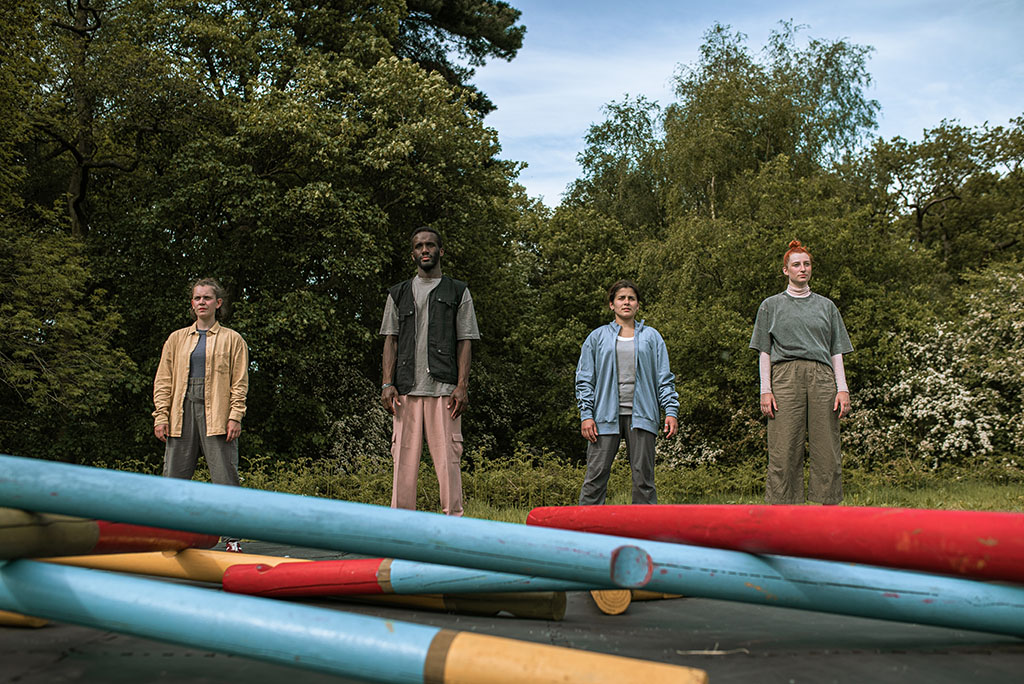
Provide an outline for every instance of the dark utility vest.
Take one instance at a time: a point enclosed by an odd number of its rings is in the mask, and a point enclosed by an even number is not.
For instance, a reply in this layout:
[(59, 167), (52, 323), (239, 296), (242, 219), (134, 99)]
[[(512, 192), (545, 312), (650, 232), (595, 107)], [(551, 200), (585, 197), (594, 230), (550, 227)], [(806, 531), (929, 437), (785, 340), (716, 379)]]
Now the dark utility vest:
[[(443, 275), (439, 283), (428, 295), (428, 349), (427, 361), (429, 374), (436, 380), (443, 383), (456, 384), (458, 380), (456, 324), (457, 311), (468, 284)], [(412, 280), (407, 280), (390, 288), (389, 292), (398, 312), (399, 327), (395, 385), (400, 396), (408, 394), (415, 385), (416, 310), (412, 289)]]

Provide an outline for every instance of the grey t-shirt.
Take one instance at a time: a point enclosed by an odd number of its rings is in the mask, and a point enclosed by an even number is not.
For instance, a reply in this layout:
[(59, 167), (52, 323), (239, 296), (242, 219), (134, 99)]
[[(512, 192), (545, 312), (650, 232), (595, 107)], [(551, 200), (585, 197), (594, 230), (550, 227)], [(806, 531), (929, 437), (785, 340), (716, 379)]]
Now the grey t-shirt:
[(190, 367), (189, 378), (201, 378), (205, 377), (206, 348), (207, 338), (207, 330), (201, 330), (197, 329), (199, 339), (197, 344), (190, 357)]
[(853, 348), (838, 309), (830, 299), (812, 292), (808, 297), (798, 298), (783, 292), (764, 299), (758, 310), (749, 347), (769, 354), (772, 364), (798, 359), (813, 360), (830, 366), (832, 355), (852, 352)]
[(618, 379), (618, 388), (620, 415), (631, 415), (635, 388), (635, 337), (629, 338), (617, 336), (616, 341), (616, 355)]
[[(412, 281), (412, 292), (416, 310), (415, 316), (416, 320), (415, 383), (409, 394), (415, 396), (448, 396), (455, 390), (455, 385), (436, 381), (428, 372), (427, 357), (429, 293), (440, 283), (440, 278), (423, 278), (417, 275)], [(467, 287), (456, 314), (456, 340), (480, 339), (472, 298)], [(399, 332), (399, 321), (395, 304), (389, 293), (386, 302), (380, 334), (397, 336)]]

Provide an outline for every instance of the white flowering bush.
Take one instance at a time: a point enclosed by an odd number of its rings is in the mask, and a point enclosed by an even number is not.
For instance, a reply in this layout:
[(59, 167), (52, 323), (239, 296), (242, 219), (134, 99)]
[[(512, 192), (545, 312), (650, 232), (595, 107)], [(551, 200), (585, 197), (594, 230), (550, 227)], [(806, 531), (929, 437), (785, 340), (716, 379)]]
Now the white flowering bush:
[(844, 442), (850, 451), (870, 464), (888, 461), (901, 455), (920, 460), (933, 469), (949, 464), (969, 467), (982, 464), (1017, 467), (1024, 445), (1024, 272), (1018, 262), (993, 266), (968, 278), (953, 299), (953, 315), (947, 320), (935, 321), (931, 331), (915, 339), (904, 340), (890, 373), (881, 383), (856, 392), (857, 404), (844, 432)]
[(677, 435), (672, 439), (657, 439), (655, 445), (656, 461), (660, 466), (672, 469), (679, 469), (688, 468), (698, 465), (712, 465), (718, 463), (725, 453), (721, 445), (704, 435), (692, 425), (681, 423)]

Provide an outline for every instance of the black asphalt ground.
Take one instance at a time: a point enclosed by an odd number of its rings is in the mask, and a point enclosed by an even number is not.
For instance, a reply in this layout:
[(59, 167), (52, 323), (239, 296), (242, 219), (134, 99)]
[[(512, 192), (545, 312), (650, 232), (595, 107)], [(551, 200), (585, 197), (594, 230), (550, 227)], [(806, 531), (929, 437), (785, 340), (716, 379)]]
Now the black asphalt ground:
[[(570, 592), (565, 618), (557, 622), (519, 619), (509, 616), (485, 617), (449, 614), (327, 600), (306, 601), (312, 605), (399, 620), (694, 667), (707, 671), (713, 684), (896, 682), (1024, 683), (1024, 640), (991, 634), (720, 601), (689, 598), (633, 602), (623, 615), (612, 616), (601, 613), (588, 593)], [(347, 682), (351, 680), (84, 627), (53, 623), (40, 629), (0, 627), (0, 681), (27, 684), (89, 683), (134, 684), (141, 682), (245, 684)], [(249, 553), (312, 558), (337, 558), (336, 553), (249, 541), (244, 548)]]

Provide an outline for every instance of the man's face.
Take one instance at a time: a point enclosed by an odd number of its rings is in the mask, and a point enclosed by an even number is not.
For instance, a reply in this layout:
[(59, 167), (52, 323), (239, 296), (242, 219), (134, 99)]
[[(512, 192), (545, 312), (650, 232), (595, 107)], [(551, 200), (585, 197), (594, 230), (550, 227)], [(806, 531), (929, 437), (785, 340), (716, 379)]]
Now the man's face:
[(412, 243), (412, 258), (420, 270), (427, 272), (433, 271), (440, 263), (444, 250), (438, 246), (438, 239), (435, 233), (427, 231), (422, 231), (413, 236)]
[(635, 291), (631, 288), (627, 287), (623, 287), (616, 291), (611, 302), (609, 304), (617, 319), (626, 321), (633, 320), (637, 313), (639, 306), (638, 298)]

